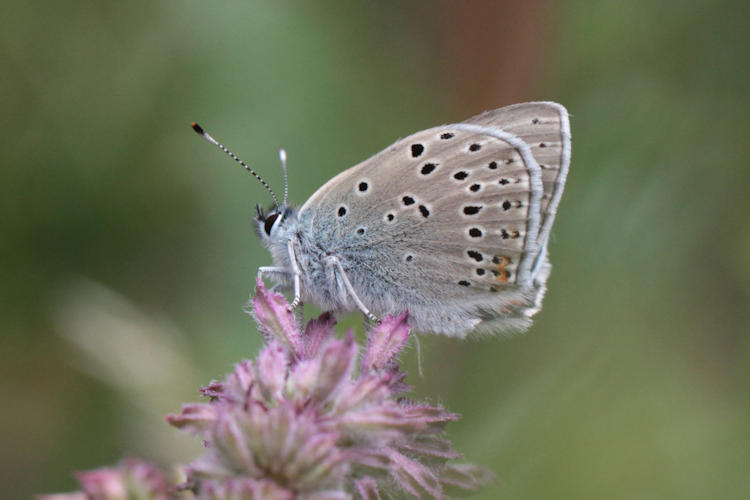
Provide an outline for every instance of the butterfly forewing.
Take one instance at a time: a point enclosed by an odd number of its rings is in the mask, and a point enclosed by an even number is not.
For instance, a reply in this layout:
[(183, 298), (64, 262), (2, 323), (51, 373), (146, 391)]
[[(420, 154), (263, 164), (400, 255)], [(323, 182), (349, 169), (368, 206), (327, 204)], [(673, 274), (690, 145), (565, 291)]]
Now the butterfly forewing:
[[(525, 279), (537, 250), (538, 217), (540, 192), (538, 171), (528, 164), (529, 154), (520, 150), (522, 144), (512, 145), (513, 139), (486, 128), (458, 124), (423, 131), (398, 142), (386, 150), (340, 175), (314, 195), (306, 206), (314, 207), (313, 232), (327, 229), (331, 253), (343, 255), (363, 255), (365, 246), (379, 249), (359, 265), (383, 277), (400, 278), (399, 287), (414, 287), (430, 298), (465, 297), (469, 287), (493, 293)], [(327, 220), (331, 217), (337, 222), (320, 229), (314, 221)]]

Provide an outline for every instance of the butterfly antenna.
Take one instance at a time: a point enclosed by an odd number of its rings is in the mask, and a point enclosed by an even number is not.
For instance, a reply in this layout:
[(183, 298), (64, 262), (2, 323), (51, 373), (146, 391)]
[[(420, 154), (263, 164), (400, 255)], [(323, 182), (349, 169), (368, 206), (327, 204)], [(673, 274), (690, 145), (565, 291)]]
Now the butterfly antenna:
[(281, 148), (279, 151), (279, 156), (281, 163), (283, 172), (284, 192), (283, 201), (282, 206), (286, 206), (288, 199), (288, 188), (287, 165), (287, 155), (285, 149)]
[(260, 182), (270, 194), (277, 209), (279, 208), (279, 203), (275, 194), (267, 182), (263, 179), (251, 168), (243, 161), (223, 145), (217, 141), (200, 127), (197, 123), (192, 123), (191, 125), (194, 131), (206, 140), (216, 146), (237, 162)]

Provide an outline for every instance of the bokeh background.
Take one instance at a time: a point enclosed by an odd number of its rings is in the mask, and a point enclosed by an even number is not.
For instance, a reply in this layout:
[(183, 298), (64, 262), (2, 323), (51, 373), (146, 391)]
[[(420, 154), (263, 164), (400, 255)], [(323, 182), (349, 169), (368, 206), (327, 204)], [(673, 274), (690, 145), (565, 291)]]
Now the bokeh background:
[(198, 121), (281, 189), (277, 147), (288, 149), (292, 199), (301, 203), (329, 177), (413, 131), (523, 100), (557, 100), (572, 113), (573, 162), (550, 247), (553, 270), (543, 312), (526, 335), (460, 342), (440, 337), (422, 337), (423, 377), (419, 378), (415, 348), (404, 357), (416, 397), (441, 402), (464, 417), (448, 428), (452, 439), (469, 461), (490, 466), (500, 479), (478, 498), (639, 499), (750, 499), (750, 223), (748, 3), (732, 1), (610, 1), (260, 2), (30, 0), (0, 5), (0, 94), (2, 158), (0, 189), (0, 488), (3, 498), (28, 498), (35, 493), (73, 490), (72, 471), (113, 463), (126, 453), (167, 463), (188, 461), (200, 445), (168, 427), (162, 416), (197, 398), (197, 388), (257, 351), (260, 340), (244, 308), (257, 266), (270, 263), (250, 224), (254, 203), (269, 202), (260, 185), (190, 131), (190, 121)]

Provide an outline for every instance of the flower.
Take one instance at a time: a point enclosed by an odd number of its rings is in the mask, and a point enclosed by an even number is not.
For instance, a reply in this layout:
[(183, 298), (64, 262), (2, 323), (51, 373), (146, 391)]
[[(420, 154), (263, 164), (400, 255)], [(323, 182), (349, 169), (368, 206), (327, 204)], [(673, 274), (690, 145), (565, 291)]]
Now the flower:
[(213, 382), (201, 390), (209, 402), (184, 405), (181, 413), (167, 416), (168, 423), (204, 438), (206, 453), (185, 468), (187, 480), (183, 486), (202, 499), (247, 498), (269, 499), (330, 500), (359, 498), (369, 500), (393, 495), (417, 498), (444, 498), (448, 489), (474, 491), (493, 477), (486, 469), (451, 462), (460, 456), (443, 436), (445, 425), (459, 418), (439, 406), (414, 402), (402, 396), (408, 390), (396, 359), (410, 335), (406, 314), (386, 318), (369, 332), (368, 341), (360, 360), (359, 348), (350, 331), (341, 339), (334, 335), (334, 318), (327, 312), (300, 330), (283, 296), (268, 291), (259, 279), (253, 304), (254, 315), (267, 342), (255, 361), (241, 361), (223, 382)]
[(132, 499), (143, 500), (169, 500), (177, 498), (169, 488), (167, 478), (155, 465), (132, 458), (127, 458), (114, 467), (107, 467), (76, 473), (76, 477), (83, 491), (64, 494), (47, 495), (39, 496), (38, 500), (128, 500)]
[(127, 459), (115, 466), (76, 473), (81, 492), (43, 496), (39, 500), (170, 500), (196, 498), (200, 500), (377, 500), (384, 497), (443, 499), (452, 491), (474, 491), (494, 477), (487, 469), (453, 462), (460, 456), (443, 436), (446, 424), (459, 418), (441, 407), (409, 400), (404, 395), (409, 389), (396, 359), (409, 338), (407, 314), (385, 318), (368, 333), (367, 346), (362, 350), (349, 330), (341, 339), (334, 334), (334, 317), (327, 312), (300, 329), (283, 296), (269, 292), (259, 279), (252, 311), (267, 342), (254, 361), (241, 361), (222, 382), (215, 381), (200, 390), (209, 402), (186, 404), (180, 413), (167, 416), (168, 423), (202, 437), (206, 448), (204, 454), (184, 468), (185, 483), (172, 487), (159, 468), (135, 459)]

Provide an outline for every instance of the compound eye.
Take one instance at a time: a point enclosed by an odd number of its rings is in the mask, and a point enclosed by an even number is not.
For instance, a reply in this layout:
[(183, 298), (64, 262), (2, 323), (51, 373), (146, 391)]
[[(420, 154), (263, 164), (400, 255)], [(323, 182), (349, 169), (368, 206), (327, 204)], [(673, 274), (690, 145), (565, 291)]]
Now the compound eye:
[(264, 229), (267, 235), (271, 236), (270, 235), (272, 228), (279, 215), (278, 213), (271, 213), (265, 220), (264, 225)]

